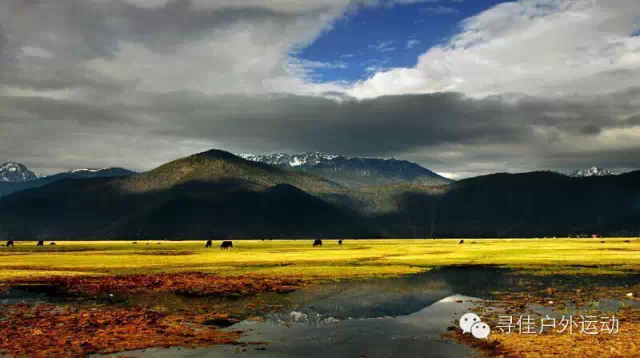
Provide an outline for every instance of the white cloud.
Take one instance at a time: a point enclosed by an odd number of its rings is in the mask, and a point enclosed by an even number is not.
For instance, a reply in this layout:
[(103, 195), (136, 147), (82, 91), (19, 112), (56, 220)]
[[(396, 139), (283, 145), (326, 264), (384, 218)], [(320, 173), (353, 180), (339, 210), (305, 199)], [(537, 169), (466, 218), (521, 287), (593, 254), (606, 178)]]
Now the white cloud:
[[(153, 9), (160, 8), (164, 7), (174, 0), (122, 0), (124, 3), (141, 8), (148, 9)], [(98, 3), (102, 2), (104, 4), (112, 0), (89, 0)]]
[(22, 49), (23, 54), (27, 55), (28, 56), (42, 58), (49, 58), (53, 57), (52, 53), (41, 48), (40, 47), (24, 46)]
[(509, 92), (540, 96), (607, 93), (623, 89), (640, 82), (640, 38), (630, 36), (639, 27), (637, 19), (640, 14), (640, 2), (633, 0), (596, 1), (592, 0), (522, 0), (518, 2), (503, 3), (463, 22), (461, 32), (446, 45), (434, 47), (422, 55), (415, 68), (399, 68), (377, 74), (355, 85), (349, 93), (360, 98), (403, 93), (426, 93), (442, 91), (459, 91), (476, 97)]
[(411, 39), (407, 41), (406, 48), (410, 49), (420, 44), (421, 42), (418, 40), (415, 39)]
[(373, 45), (369, 45), (368, 47), (382, 53), (387, 52), (393, 51), (397, 48), (391, 45), (395, 44), (395, 40), (385, 40), (387, 41), (382, 41), (378, 43)]
[(420, 9), (420, 12), (429, 14), (438, 15), (458, 14), (459, 10), (455, 8), (450, 6), (438, 5), (439, 6), (425, 7)]

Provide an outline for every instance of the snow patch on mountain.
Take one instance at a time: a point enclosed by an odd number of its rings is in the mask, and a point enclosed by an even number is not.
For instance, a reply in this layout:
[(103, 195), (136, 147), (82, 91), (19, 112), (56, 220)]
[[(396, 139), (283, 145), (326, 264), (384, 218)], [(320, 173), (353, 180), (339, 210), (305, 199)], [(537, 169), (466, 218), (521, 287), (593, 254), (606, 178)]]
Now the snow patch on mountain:
[[(250, 154), (240, 154), (239, 156), (247, 160), (265, 163), (275, 165), (294, 167), (299, 167), (305, 165), (314, 165), (322, 163), (329, 163), (337, 159), (349, 160), (351, 157), (344, 156), (324, 153), (320, 152), (303, 152), (305, 153), (294, 154), (278, 153), (262, 155)], [(373, 158), (365, 158), (369, 160)]]
[(103, 168), (101, 169), (80, 169), (72, 170), (71, 173), (77, 173), (84, 172), (93, 173), (108, 169), (109, 168)]
[(16, 162), (6, 162), (0, 166), (0, 181), (9, 182), (22, 182), (36, 179), (40, 178), (40, 176), (31, 171), (24, 165)]
[(248, 160), (277, 166), (318, 175), (347, 186), (369, 184), (387, 184), (405, 182), (409, 182), (425, 184), (446, 184), (453, 182), (415, 163), (394, 158), (351, 157), (320, 152), (304, 152), (297, 154), (276, 153), (263, 155), (257, 154), (240, 154), (241, 157)]
[(585, 177), (602, 176), (606, 176), (613, 175), (615, 174), (607, 169), (606, 169), (593, 166), (589, 168), (577, 170), (570, 174), (571, 177)]

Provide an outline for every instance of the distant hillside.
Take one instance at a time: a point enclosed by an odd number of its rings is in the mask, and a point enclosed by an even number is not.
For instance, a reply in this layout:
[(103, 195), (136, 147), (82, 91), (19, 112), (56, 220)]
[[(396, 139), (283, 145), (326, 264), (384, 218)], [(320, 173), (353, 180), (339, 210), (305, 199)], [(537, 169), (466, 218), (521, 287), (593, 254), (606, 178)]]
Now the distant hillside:
[(171, 162), (144, 174), (128, 177), (62, 180), (0, 198), (0, 235), (19, 238), (94, 239), (139, 238), (170, 239), (304, 237), (525, 237), (584, 235), (640, 235), (640, 171), (613, 176), (574, 178), (553, 172), (536, 172), (520, 174), (495, 174), (462, 180), (449, 185), (431, 186), (407, 182), (346, 188), (323, 178), (262, 163), (245, 160), (226, 152), (209, 151)]
[(76, 180), (62, 180), (40, 188), (15, 193), (0, 199), (0, 234), (22, 237), (40, 237), (78, 239), (85, 238), (181, 238), (236, 237), (316, 237), (324, 235), (343, 236), (372, 236), (360, 217), (348, 209), (337, 206), (307, 192), (328, 192), (341, 190), (339, 186), (325, 179), (302, 173), (289, 172), (269, 165), (248, 161), (226, 152), (213, 150), (177, 160), (135, 177)]
[(354, 187), (369, 185), (378, 185), (404, 183), (413, 183), (427, 185), (439, 185), (448, 184), (454, 181), (443, 177), (417, 164), (405, 160), (355, 157), (349, 157), (338, 155), (333, 155), (317, 152), (309, 152), (292, 155), (280, 153), (267, 155), (261, 155), (245, 154), (241, 156), (246, 159), (258, 162), (275, 165), (286, 169), (309, 173), (323, 177), (345, 186)]
[(126, 181), (125, 188), (132, 191), (143, 191), (167, 189), (182, 184), (190, 182), (218, 182), (225, 179), (238, 180), (260, 186), (272, 186), (278, 184), (289, 184), (308, 191), (322, 191), (333, 190), (341, 186), (326, 179), (304, 173), (289, 172), (273, 166), (247, 160), (227, 152), (219, 150), (211, 150), (173, 161)]
[(603, 234), (612, 235), (640, 235), (640, 171), (615, 176), (574, 178), (551, 172), (536, 172), (520, 174), (496, 174), (462, 180), (452, 185), (444, 195), (438, 197), (418, 194), (407, 194), (398, 216), (419, 226), (418, 232), (433, 232), (436, 236), (519, 237), (530, 237)]
[(80, 169), (72, 171), (60, 173), (44, 177), (39, 177), (35, 179), (25, 181), (9, 182), (0, 182), (0, 197), (6, 195), (19, 191), (42, 186), (64, 179), (81, 179), (107, 177), (131, 176), (137, 174), (137, 173), (121, 168), (106, 168), (104, 169)]

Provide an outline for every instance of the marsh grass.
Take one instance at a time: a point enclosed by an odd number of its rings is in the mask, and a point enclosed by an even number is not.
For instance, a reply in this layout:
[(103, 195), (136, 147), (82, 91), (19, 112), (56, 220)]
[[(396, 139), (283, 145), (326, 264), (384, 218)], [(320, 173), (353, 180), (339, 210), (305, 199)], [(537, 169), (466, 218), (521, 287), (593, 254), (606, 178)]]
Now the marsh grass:
[(202, 272), (229, 275), (259, 274), (264, 275), (297, 275), (313, 277), (338, 278), (403, 275), (421, 272), (435, 267), (461, 265), (494, 265), (524, 270), (542, 275), (559, 273), (582, 274), (625, 274), (637, 270), (640, 265), (640, 239), (607, 238), (603, 244), (600, 239), (467, 239), (464, 244), (458, 244), (458, 240), (414, 240), (391, 239), (377, 240), (346, 240), (341, 247), (333, 240), (325, 240), (322, 247), (313, 249), (311, 240), (235, 240), (233, 250), (221, 250), (215, 246), (220, 241), (215, 241), (213, 249), (205, 249), (202, 241), (140, 241), (136, 244), (129, 242), (71, 242), (57, 241), (57, 245), (37, 248), (35, 242), (18, 241), (14, 248), (0, 247), (0, 280), (22, 277), (43, 277), (55, 275), (97, 275)]

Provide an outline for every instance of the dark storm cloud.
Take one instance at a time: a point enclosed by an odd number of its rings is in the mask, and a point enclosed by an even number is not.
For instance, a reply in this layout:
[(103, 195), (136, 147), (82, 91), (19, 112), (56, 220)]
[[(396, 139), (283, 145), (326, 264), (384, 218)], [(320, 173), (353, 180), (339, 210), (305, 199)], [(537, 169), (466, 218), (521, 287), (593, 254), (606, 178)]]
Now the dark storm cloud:
[(318, 97), (280, 96), (269, 98), (235, 96), (227, 97), (204, 98), (173, 94), (157, 98), (151, 107), (180, 118), (175, 127), (159, 134), (182, 135), (205, 138), (216, 136), (235, 139), (248, 143), (256, 140), (265, 145), (258, 151), (279, 145), (296, 150), (319, 150), (353, 154), (385, 155), (447, 144), (499, 145), (507, 144), (545, 143), (562, 140), (563, 135), (581, 136), (586, 139), (599, 133), (602, 128), (614, 128), (628, 126), (630, 120), (619, 119), (626, 114), (619, 108), (613, 109), (596, 100), (586, 98), (570, 100), (548, 100), (532, 98), (521, 98), (514, 102), (501, 97), (485, 99), (472, 99), (456, 93), (388, 96), (363, 101), (347, 100), (340, 102)]
[(522, 139), (527, 136), (528, 130), (519, 119), (510, 117), (511, 108), (496, 100), (479, 101), (465, 98), (458, 94), (447, 93), (443, 94), (392, 96), (360, 101), (353, 100), (340, 102), (318, 97), (288, 96), (279, 96), (275, 98), (231, 97), (187, 99), (172, 94), (152, 105), (163, 112), (174, 111), (174, 116), (182, 118), (175, 128), (161, 134), (210, 138), (215, 135), (221, 138), (235, 138), (238, 142), (262, 144), (257, 150), (269, 150), (269, 147), (283, 146), (292, 150), (317, 150), (359, 155), (384, 155), (450, 142), (461, 142), (487, 143)]
[(617, 171), (632, 170), (636, 170), (640, 168), (640, 148), (636, 147), (630, 148), (610, 148), (606, 150), (588, 150), (577, 152), (560, 152), (550, 155), (544, 159), (549, 169), (583, 168), (595, 166), (610, 168)]
[[(11, 113), (2, 115), (4, 123), (13, 123), (14, 129), (30, 133), (29, 140), (14, 147), (14, 153), (27, 156), (39, 151), (43, 156), (39, 161), (48, 162), (51, 167), (64, 166), (64, 160), (56, 156), (56, 152), (42, 153), (48, 142), (56, 149), (63, 143), (74, 143), (73, 152), (84, 158), (80, 163), (92, 166), (116, 163), (136, 169), (142, 169), (189, 153), (214, 147), (243, 152), (299, 151), (316, 150), (350, 155), (399, 156), (408, 152), (407, 157), (442, 171), (484, 172), (546, 168), (568, 170), (577, 166), (597, 164), (614, 168), (640, 168), (640, 145), (615, 149), (606, 143), (586, 149), (579, 148), (586, 143), (594, 142), (602, 130), (628, 128), (638, 122), (636, 117), (620, 119), (624, 114), (619, 109), (603, 108), (599, 100), (585, 98), (565, 101), (531, 98), (507, 99), (503, 98), (473, 99), (455, 93), (391, 96), (362, 101), (352, 100), (334, 101), (319, 97), (286, 95), (226, 96), (208, 96), (187, 92), (141, 96), (131, 103), (111, 107), (99, 100), (90, 105), (29, 98), (3, 100), (2, 105), (29, 116), (11, 120)], [(60, 129), (52, 136), (50, 132), (34, 130), (46, 122)], [(457, 148), (458, 155), (451, 160), (442, 155), (449, 148)], [(104, 143), (118, 143), (118, 148), (96, 145), (95, 138)], [(33, 140), (42, 141), (42, 146), (34, 147), (29, 145)], [(598, 131), (583, 130), (590, 127), (603, 128)], [(81, 133), (91, 133), (87, 138), (82, 138)], [(619, 100), (629, 101), (617, 94)]]
[[(81, 101), (63, 101), (47, 98), (37, 97), (33, 98), (27, 97), (18, 97), (14, 98), (0, 97), (0, 105), (8, 112), (14, 111), (29, 114), (40, 121), (69, 121), (81, 126), (109, 126), (121, 124), (129, 124), (134, 122), (130, 114), (125, 111), (114, 110), (114, 108), (96, 103), (89, 103)], [(5, 123), (13, 122), (20, 123), (21, 119), (17, 119), (6, 115), (3, 118)]]

